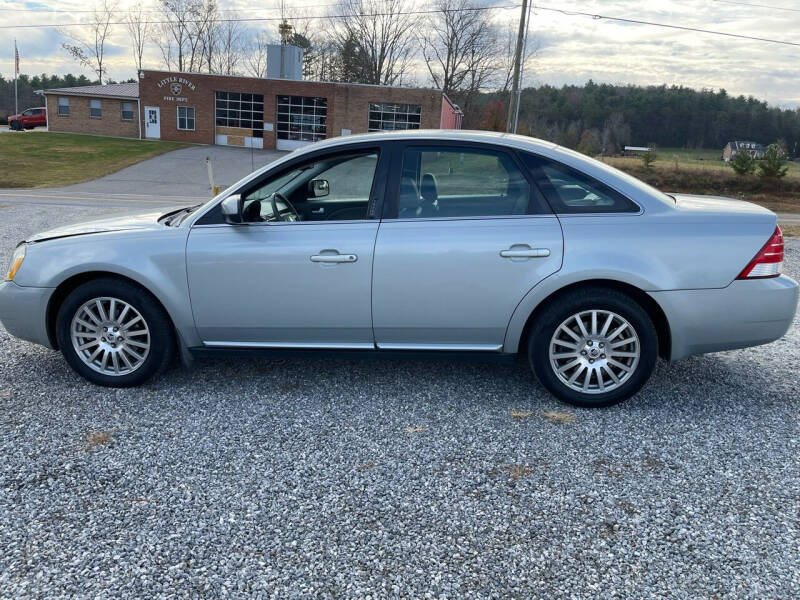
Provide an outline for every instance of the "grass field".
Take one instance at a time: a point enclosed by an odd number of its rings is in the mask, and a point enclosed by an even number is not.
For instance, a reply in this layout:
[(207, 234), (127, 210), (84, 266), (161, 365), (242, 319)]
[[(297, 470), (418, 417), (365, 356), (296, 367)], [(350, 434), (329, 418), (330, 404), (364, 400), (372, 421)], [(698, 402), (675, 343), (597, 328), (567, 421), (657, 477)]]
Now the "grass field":
[[(732, 169), (728, 164), (721, 160), (722, 150), (710, 149), (697, 149), (693, 150), (680, 148), (659, 148), (656, 152), (657, 159), (655, 165), (660, 168), (687, 169), (705, 171), (713, 171), (733, 173)], [(640, 166), (642, 162), (640, 157), (606, 157), (604, 161), (619, 168)], [(796, 178), (800, 180), (800, 162), (788, 162), (788, 168), (787, 179)]]
[(645, 169), (639, 157), (606, 157), (601, 160), (634, 176), (665, 192), (714, 195), (729, 197), (754, 202), (776, 212), (800, 213), (800, 163), (790, 162), (787, 176), (776, 182), (764, 180), (756, 175), (738, 176), (727, 164), (720, 160), (720, 151), (714, 150), (659, 149), (655, 164), (649, 169)]
[(3, 158), (0, 173), (0, 188), (20, 188), (55, 187), (87, 181), (114, 172), (143, 160), (187, 145), (179, 142), (145, 141), (63, 133), (35, 132), (20, 133), (12, 132), (0, 134), (0, 154)]

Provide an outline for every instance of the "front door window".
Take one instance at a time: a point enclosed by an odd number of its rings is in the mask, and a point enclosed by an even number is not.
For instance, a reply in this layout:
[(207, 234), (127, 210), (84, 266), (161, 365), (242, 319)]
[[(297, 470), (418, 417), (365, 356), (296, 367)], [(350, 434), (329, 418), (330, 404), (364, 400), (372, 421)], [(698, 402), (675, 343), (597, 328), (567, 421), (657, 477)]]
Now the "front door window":
[(244, 194), (244, 217), (247, 222), (260, 222), (284, 220), (317, 221), (363, 220), (367, 218), (370, 195), (379, 156), (378, 152), (371, 150), (357, 153), (339, 154), (316, 159), (269, 178)]

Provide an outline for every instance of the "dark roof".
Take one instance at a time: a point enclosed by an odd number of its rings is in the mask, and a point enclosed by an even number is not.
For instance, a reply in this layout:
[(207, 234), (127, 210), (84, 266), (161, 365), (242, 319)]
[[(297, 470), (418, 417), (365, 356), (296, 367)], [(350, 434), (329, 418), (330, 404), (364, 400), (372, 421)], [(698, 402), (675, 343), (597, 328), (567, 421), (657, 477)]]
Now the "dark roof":
[(43, 90), (43, 94), (54, 94), (67, 95), (128, 98), (139, 98), (139, 83), (121, 83), (119, 84), (95, 85), (60, 88), (55, 88)]

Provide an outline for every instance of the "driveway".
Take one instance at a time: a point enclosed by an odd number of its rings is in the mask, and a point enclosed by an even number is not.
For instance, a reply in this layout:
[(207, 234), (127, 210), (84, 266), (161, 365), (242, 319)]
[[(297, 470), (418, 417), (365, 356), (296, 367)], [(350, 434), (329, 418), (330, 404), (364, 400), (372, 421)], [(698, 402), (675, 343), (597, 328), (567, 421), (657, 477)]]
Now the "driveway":
[(211, 159), (215, 183), (226, 188), (258, 168), (286, 154), (271, 150), (255, 150), (218, 146), (191, 146), (146, 160), (109, 175), (87, 182), (59, 188), (33, 189), (16, 190), (12, 189), (0, 190), (0, 204), (21, 204), (88, 206), (104, 205), (110, 198), (121, 203), (126, 203), (134, 209), (157, 205), (173, 205), (204, 201), (212, 197), (206, 162), (207, 157)]

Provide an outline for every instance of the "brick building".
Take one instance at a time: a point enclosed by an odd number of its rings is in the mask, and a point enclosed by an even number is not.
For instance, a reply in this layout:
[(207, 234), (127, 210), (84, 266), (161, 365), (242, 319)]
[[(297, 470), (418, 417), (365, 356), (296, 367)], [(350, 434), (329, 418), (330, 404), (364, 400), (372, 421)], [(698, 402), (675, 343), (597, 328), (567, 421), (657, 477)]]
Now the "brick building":
[(427, 89), (259, 78), (144, 70), (139, 72), (139, 82), (45, 90), (50, 130), (116, 136), (287, 150), (321, 139), (370, 131), (425, 128), (461, 128), (461, 110), (439, 91)]

